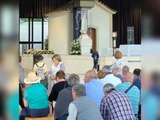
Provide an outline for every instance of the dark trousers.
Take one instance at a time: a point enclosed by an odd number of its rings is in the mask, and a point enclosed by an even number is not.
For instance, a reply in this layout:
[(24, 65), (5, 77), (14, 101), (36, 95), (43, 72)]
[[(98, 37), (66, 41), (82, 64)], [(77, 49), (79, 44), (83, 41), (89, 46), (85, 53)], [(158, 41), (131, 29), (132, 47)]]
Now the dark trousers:
[(93, 69), (97, 69), (95, 70), (99, 71), (99, 66), (98, 62), (94, 62), (94, 63)]
[(19, 85), (19, 103), (22, 109), (23, 107), (24, 109), (23, 97), (22, 92), (22, 88), (20, 84)]
[(5, 120), (5, 96), (4, 91), (0, 89), (0, 120)]
[(138, 115), (138, 119), (141, 120), (141, 105), (139, 105)]
[(58, 120), (67, 120), (68, 114), (65, 114), (59, 118), (55, 119)]
[(45, 79), (40, 81), (41, 85), (42, 83), (48, 90), (48, 78), (46, 76)]
[(49, 107), (47, 108), (39, 109), (35, 109), (23, 108), (20, 114), (20, 120), (25, 120), (25, 117), (47, 117), (49, 113)]

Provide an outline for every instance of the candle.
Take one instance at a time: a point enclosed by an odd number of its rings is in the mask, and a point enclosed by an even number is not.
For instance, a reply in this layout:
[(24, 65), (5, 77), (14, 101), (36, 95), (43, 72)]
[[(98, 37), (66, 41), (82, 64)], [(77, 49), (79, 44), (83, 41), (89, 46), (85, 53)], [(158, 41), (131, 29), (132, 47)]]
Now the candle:
[(114, 39), (114, 45), (113, 45), (115, 49), (116, 45), (116, 39)]
[(112, 35), (112, 37), (117, 37), (117, 32), (113, 32)]

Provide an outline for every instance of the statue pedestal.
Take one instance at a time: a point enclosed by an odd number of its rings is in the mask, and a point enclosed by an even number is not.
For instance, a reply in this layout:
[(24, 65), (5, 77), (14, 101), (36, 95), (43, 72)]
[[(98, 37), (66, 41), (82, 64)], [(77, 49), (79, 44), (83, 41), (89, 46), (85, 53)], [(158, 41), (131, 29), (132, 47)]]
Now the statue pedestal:
[(80, 37), (81, 53), (81, 55), (89, 55), (90, 56), (91, 55), (90, 51), (92, 48), (92, 39), (86, 34), (81, 34)]

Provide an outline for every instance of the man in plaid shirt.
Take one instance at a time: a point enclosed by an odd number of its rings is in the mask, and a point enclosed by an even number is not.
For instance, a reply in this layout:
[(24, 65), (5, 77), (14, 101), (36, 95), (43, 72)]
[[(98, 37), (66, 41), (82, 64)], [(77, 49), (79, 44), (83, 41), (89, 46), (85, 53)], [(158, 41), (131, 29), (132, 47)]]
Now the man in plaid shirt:
[(135, 118), (133, 110), (130, 102), (126, 94), (121, 92), (117, 92), (112, 84), (106, 84), (103, 88), (103, 90), (105, 94), (105, 95), (102, 100), (101, 103), (100, 110), (102, 115), (104, 119), (105, 120), (135, 120)]

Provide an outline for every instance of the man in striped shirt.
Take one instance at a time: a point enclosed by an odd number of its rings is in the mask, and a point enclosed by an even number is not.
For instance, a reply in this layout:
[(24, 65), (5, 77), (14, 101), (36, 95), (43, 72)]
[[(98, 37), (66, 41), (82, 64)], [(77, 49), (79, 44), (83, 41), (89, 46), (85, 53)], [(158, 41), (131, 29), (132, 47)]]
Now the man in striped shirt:
[(103, 90), (105, 94), (105, 96), (103, 98), (101, 102), (100, 110), (102, 115), (104, 119), (105, 120), (135, 120), (135, 118), (133, 110), (130, 102), (126, 94), (121, 92), (117, 92), (115, 89), (115, 87), (111, 84), (106, 84), (103, 88)]

